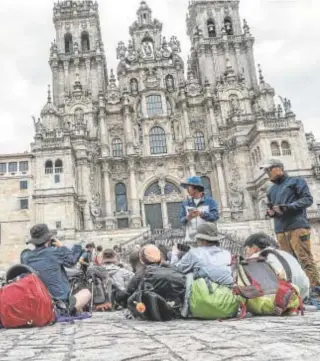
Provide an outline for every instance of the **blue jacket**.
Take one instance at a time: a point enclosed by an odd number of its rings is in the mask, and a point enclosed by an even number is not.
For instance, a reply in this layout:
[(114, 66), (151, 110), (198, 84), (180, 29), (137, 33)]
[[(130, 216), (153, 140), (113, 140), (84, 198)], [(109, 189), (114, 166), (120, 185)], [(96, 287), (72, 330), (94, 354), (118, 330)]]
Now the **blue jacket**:
[(303, 178), (297, 177), (290, 177), (286, 175), (272, 185), (268, 192), (268, 200), (273, 206), (280, 205), (287, 205), (287, 210), (283, 216), (276, 216), (274, 219), (276, 233), (281, 233), (301, 228), (310, 228), (306, 212), (306, 209), (313, 204), (313, 198), (306, 182)]
[(189, 197), (182, 203), (181, 208), (180, 217), (181, 215), (181, 223), (185, 226), (188, 222), (186, 216), (187, 216), (186, 207), (192, 207), (197, 208), (204, 205), (208, 205), (209, 206), (209, 210), (208, 214), (207, 212), (201, 214), (201, 218), (208, 222), (214, 222), (218, 220), (219, 218), (218, 205), (216, 201), (210, 197), (204, 196), (201, 200), (197, 207), (195, 203), (194, 199)]
[(82, 252), (82, 248), (80, 245), (76, 245), (70, 250), (66, 247), (61, 247), (57, 248), (53, 247), (41, 247), (29, 252), (22, 256), (22, 263), (31, 267), (38, 272), (40, 278), (48, 289), (53, 298), (60, 300), (64, 302), (68, 302), (70, 294), (70, 286), (64, 267), (70, 268), (76, 265)]

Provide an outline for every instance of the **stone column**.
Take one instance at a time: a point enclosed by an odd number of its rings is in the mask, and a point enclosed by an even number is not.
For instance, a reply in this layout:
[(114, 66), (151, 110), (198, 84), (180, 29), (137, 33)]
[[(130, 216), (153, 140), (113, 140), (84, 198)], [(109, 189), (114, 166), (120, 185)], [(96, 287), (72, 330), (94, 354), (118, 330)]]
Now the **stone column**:
[(124, 118), (125, 133), (126, 143), (127, 155), (130, 155), (134, 153), (133, 140), (133, 131), (131, 115), (130, 108), (130, 101), (128, 97), (128, 93), (126, 91), (123, 95)]
[(103, 165), (104, 185), (105, 205), (106, 219), (105, 217), (106, 225), (106, 230), (110, 230), (115, 228), (115, 220), (113, 216), (112, 209), (112, 198), (110, 184), (110, 167), (105, 158)]
[(91, 83), (90, 85), (91, 79), (91, 61), (90, 59), (86, 59), (86, 63), (85, 61), (86, 67), (86, 71), (87, 85), (87, 89), (90, 93), (91, 89)]
[(189, 174), (190, 172), (189, 176), (196, 176), (196, 166), (194, 158), (194, 155), (193, 154), (189, 154), (187, 157), (188, 164), (189, 168)]
[(225, 175), (222, 163), (222, 155), (220, 154), (215, 154), (215, 163), (217, 171), (217, 174), (220, 192), (221, 204), (221, 214), (224, 219), (230, 219), (231, 215), (231, 213), (228, 202), (228, 194), (227, 190), (226, 183)]
[(64, 90), (66, 94), (69, 94), (70, 89), (69, 80), (69, 61), (65, 61), (63, 62), (64, 76)]
[(90, 169), (88, 161), (88, 159), (84, 158), (83, 158), (77, 162), (77, 164), (79, 171), (79, 179), (81, 179), (80, 184), (81, 189), (79, 189), (79, 192), (81, 196), (86, 202), (84, 208), (84, 224), (85, 230), (93, 230), (93, 224), (90, 212), (90, 204), (92, 195), (90, 191)]
[(132, 227), (135, 228), (140, 228), (141, 226), (140, 205), (137, 192), (137, 186), (135, 168), (136, 170), (135, 161), (132, 159), (129, 160), (130, 181), (131, 197), (130, 202), (131, 200), (132, 213), (131, 217)]
[(105, 100), (102, 92), (99, 95), (99, 119), (100, 135), (100, 139), (102, 147), (102, 156), (104, 157), (109, 156), (109, 147), (108, 145), (109, 141), (108, 130), (106, 124), (106, 112), (105, 108), (106, 108)]

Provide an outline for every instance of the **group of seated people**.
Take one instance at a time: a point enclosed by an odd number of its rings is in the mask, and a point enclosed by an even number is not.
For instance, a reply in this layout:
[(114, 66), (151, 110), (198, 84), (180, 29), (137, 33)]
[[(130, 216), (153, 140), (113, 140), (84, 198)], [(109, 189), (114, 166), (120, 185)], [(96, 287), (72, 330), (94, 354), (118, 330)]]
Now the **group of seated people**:
[[(204, 223), (198, 227), (196, 237), (196, 245), (190, 248), (175, 246), (170, 251), (166, 247), (147, 244), (131, 251), (129, 259), (130, 266), (125, 266), (120, 263), (118, 254), (113, 250), (100, 250), (98, 266), (102, 267), (107, 271), (112, 282), (113, 290), (113, 298), (107, 300), (105, 305), (114, 302), (119, 306), (126, 308), (128, 300), (139, 288), (146, 271), (150, 265), (162, 266), (174, 269), (185, 275), (200, 278), (209, 279), (217, 284), (231, 289), (235, 282), (232, 268), (233, 256), (229, 251), (220, 247), (221, 236), (219, 234), (215, 223)], [(92, 295), (87, 287), (72, 295), (69, 281), (65, 269), (75, 267), (79, 262), (83, 266), (90, 267), (88, 255), (84, 253), (81, 245), (75, 245), (70, 249), (62, 245), (60, 241), (56, 240), (46, 225), (37, 225), (31, 229), (31, 238), (29, 242), (35, 246), (34, 250), (24, 253), (21, 258), (22, 263), (29, 266), (38, 272), (39, 276), (48, 289), (54, 299), (64, 302), (68, 307), (70, 313), (81, 312), (90, 301)], [(299, 289), (302, 300), (307, 300), (310, 295), (310, 281), (296, 259), (288, 253), (278, 250), (290, 266), (292, 275), (292, 283)], [(244, 252), (247, 258), (257, 257), (263, 250), (279, 248), (277, 244), (271, 237), (263, 233), (257, 233), (249, 237), (244, 244)], [(272, 253), (267, 256), (267, 261), (279, 277), (283, 272), (282, 265)], [(186, 277), (186, 298), (190, 293), (190, 286), (188, 286), (188, 277)], [(188, 317), (188, 310), (182, 315)], [(88, 246), (87, 251), (91, 251)]]

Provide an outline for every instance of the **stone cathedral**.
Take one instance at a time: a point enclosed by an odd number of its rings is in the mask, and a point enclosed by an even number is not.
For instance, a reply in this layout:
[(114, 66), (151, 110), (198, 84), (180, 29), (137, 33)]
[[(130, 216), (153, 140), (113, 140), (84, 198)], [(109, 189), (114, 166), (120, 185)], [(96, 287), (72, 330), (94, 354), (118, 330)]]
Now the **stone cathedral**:
[(304, 176), (308, 181), (316, 202), (310, 212), (317, 220), (317, 203), (320, 199), (318, 180), (320, 168), (315, 166), (319, 157), (312, 134), (305, 134), (302, 122), (296, 119), (289, 99), (282, 97), (276, 102), (275, 91), (266, 81), (261, 68), (254, 60), (254, 38), (246, 21), (240, 19), (239, 0), (193, 0), (189, 4), (186, 26), (191, 43), (189, 59), (182, 59), (179, 38), (164, 36), (162, 23), (153, 16), (152, 11), (145, 1), (138, 5), (136, 21), (129, 28), (130, 38), (128, 42), (120, 41), (116, 50), (118, 65), (116, 70), (108, 70), (107, 59), (102, 37), (97, 3), (89, 0), (81, 1), (59, 1), (54, 6), (54, 24), (57, 36), (51, 46), (49, 63), (52, 71), (52, 88), (48, 92), (48, 99), (38, 120), (34, 119), (35, 135), (31, 150), (33, 167), (32, 222), (48, 223), (50, 227), (60, 229), (65, 239), (76, 239), (84, 235), (88, 238), (115, 232), (129, 234), (134, 230), (180, 228), (180, 202), (186, 197), (179, 185), (186, 176), (200, 175), (208, 192), (218, 201), (221, 215), (219, 226), (245, 233), (258, 229), (271, 230), (271, 222), (265, 218), (268, 181), (258, 165), (267, 158), (276, 157), (283, 161), (290, 174)]

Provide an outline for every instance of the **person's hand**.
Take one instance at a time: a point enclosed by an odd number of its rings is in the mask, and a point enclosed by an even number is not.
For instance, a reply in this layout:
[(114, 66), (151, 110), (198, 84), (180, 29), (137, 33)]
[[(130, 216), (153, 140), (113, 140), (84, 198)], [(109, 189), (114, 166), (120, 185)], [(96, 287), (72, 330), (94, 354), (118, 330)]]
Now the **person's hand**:
[(267, 215), (271, 217), (274, 217), (275, 215), (275, 213), (273, 209), (268, 209), (267, 211)]
[(195, 218), (200, 217), (201, 213), (199, 210), (196, 210), (191, 213), (194, 219)]
[(276, 215), (278, 215), (282, 216), (283, 214), (282, 207), (280, 206), (275, 206), (274, 205), (273, 210)]
[(62, 243), (58, 240), (54, 239), (53, 241), (52, 239), (52, 244), (53, 246), (58, 248), (62, 247)]

